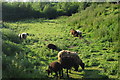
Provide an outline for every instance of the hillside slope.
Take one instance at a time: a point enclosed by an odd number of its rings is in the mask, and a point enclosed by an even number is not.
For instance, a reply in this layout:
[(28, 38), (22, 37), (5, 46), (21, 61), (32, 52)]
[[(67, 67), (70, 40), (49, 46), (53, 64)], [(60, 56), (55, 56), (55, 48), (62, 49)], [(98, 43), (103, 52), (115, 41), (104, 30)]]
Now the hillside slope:
[[(19, 78), (30, 78), (53, 79), (53, 76), (47, 77), (47, 73), (45, 71), (49, 63), (57, 60), (57, 55), (58, 51), (51, 50), (47, 48), (47, 44), (52, 43), (59, 47), (61, 49), (73, 51), (78, 52), (81, 59), (82, 59), (86, 66), (84, 71), (82, 71), (80, 67), (78, 72), (72, 71), (72, 74), (70, 74), (71, 79), (75, 80), (78, 79), (95, 78), (104, 79), (113, 78), (113, 79), (117, 78), (118, 70), (118, 57), (119, 49), (118, 43), (120, 30), (118, 28), (118, 5), (114, 4), (109, 4), (105, 4), (93, 5), (87, 8), (79, 13), (74, 14), (70, 17), (64, 16), (57, 19), (50, 20), (38, 19), (25, 20), (21, 21), (13, 22), (3, 22), (4, 25), (2, 29), (3, 35), (3, 78), (10, 78), (14, 77)], [(83, 33), (83, 39), (80, 39), (76, 37), (73, 37), (69, 32), (69, 30), (73, 28), (81, 30)], [(26, 40), (20, 41), (17, 35), (23, 32), (27, 32), (30, 34)]]

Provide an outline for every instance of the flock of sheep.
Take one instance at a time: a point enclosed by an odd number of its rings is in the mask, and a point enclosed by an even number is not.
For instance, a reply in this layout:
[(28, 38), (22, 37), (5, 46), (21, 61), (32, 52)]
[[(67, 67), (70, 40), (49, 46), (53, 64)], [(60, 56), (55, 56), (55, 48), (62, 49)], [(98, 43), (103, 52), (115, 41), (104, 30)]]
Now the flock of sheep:
[[(55, 72), (56, 76), (57, 77), (58, 77), (58, 73), (59, 71), (59, 76), (62, 77), (63, 77), (63, 69), (66, 69), (67, 75), (67, 77), (69, 77), (68, 72), (69, 69), (70, 71), (72, 67), (76, 70), (74, 71), (78, 71), (79, 66), (82, 66), (80, 67), (84, 70), (85, 65), (78, 55), (78, 53), (69, 51), (67, 50), (63, 50), (59, 51), (59, 52), (57, 56), (58, 56), (58, 61), (53, 61), (55, 62), (50, 63), (48, 69), (46, 70), (49, 76), (50, 72), (52, 75), (52, 72)], [(77, 37), (82, 38), (82, 32), (78, 30), (71, 29), (70, 32), (74, 37)], [(23, 33), (18, 35), (20, 39), (26, 39), (28, 35), (28, 33)], [(50, 49), (57, 50), (57, 47), (53, 44), (49, 44), (46, 46)]]
[[(57, 56), (58, 56), (58, 61), (53, 61), (55, 62), (50, 63), (48, 69), (45, 71), (47, 71), (49, 76), (50, 72), (52, 75), (52, 72), (56, 72), (55, 73), (58, 78), (58, 74), (59, 72), (59, 76), (62, 77), (63, 77), (63, 69), (66, 69), (67, 75), (67, 77), (69, 77), (68, 72), (69, 69), (70, 71), (73, 66), (76, 72), (77, 71), (78, 71), (79, 66), (82, 66), (80, 67), (84, 70), (85, 65), (78, 55), (78, 53), (69, 51), (67, 50), (63, 50), (59, 52)], [(74, 37), (77, 37), (82, 38), (82, 32), (78, 30), (71, 29), (70, 32)], [(47, 46), (49, 49), (58, 50), (57, 47), (53, 44), (48, 44)]]
[[(77, 37), (82, 38), (82, 32), (78, 30), (71, 29), (70, 32), (74, 37)], [(18, 35), (20, 39), (26, 39), (29, 34), (27, 33), (22, 33)]]
[(63, 50), (59, 52), (58, 55), (58, 61), (53, 61), (55, 62), (50, 63), (48, 69), (45, 71), (47, 71), (49, 76), (50, 72), (52, 75), (52, 72), (56, 72), (55, 73), (58, 78), (58, 73), (59, 71), (59, 76), (62, 77), (63, 77), (63, 69), (66, 69), (67, 75), (67, 77), (69, 77), (68, 72), (69, 69), (70, 71), (73, 66), (76, 72), (77, 70), (78, 72), (79, 64), (84, 71), (84, 69), (85, 65), (81, 59), (79, 58), (78, 53), (69, 51), (67, 50)]

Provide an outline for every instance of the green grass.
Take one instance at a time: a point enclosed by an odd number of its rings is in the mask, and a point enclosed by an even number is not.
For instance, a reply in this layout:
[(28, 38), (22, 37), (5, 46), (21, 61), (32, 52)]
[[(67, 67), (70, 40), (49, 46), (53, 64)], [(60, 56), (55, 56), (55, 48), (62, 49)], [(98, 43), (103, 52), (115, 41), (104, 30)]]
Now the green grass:
[[(48, 77), (46, 72), (45, 71), (47, 68), (49, 63), (57, 60), (57, 57), (58, 51), (54, 51), (47, 48), (47, 44), (52, 43), (59, 47), (61, 49), (73, 51), (78, 52), (81, 59), (82, 59), (86, 66), (84, 71), (82, 71), (80, 67), (78, 72), (72, 71), (72, 74), (70, 74), (71, 80), (83, 79), (90, 78), (97, 78), (104, 79), (113, 78), (117, 78), (117, 71), (118, 65), (117, 67), (118, 57), (118, 53), (116, 49), (117, 39), (112, 41), (112, 42), (108, 40), (108, 36), (106, 31), (104, 32), (103, 29), (108, 30), (108, 34), (111, 34), (113, 26), (108, 27), (106, 28), (105, 26), (110, 24), (115, 25), (115, 27), (118, 27), (115, 24), (108, 21), (112, 14), (112, 18), (117, 19), (113, 14), (117, 14), (116, 13), (117, 10), (112, 9), (117, 6), (114, 6), (114, 4), (111, 8), (109, 3), (109, 8), (105, 6), (104, 4), (102, 8), (98, 6), (97, 7), (97, 8), (90, 7), (81, 13), (78, 13), (70, 17), (65, 16), (60, 18), (51, 20), (37, 19), (28, 20), (15, 22), (3, 22), (3, 23), (6, 27), (7, 28), (3, 28), (3, 54), (3, 78), (7, 77), (8, 78), (14, 77), (33, 78), (38, 78), (45, 79), (43, 78), (54, 80), (53, 76)], [(84, 38), (82, 39), (76, 38), (78, 37), (73, 37), (68, 31), (72, 28), (78, 29), (84, 32), (83, 33)], [(27, 38), (26, 40), (21, 41), (17, 40), (17, 35), (23, 32), (27, 32), (30, 34)], [(97, 10), (96, 14), (100, 16), (100, 13), (102, 18), (107, 19), (105, 23), (104, 21), (100, 23), (98, 22), (102, 20), (99, 16), (96, 19), (95, 12), (93, 12), (93, 16), (92, 18), (88, 16), (87, 17), (87, 12), (91, 12), (93, 9)], [(92, 24), (94, 25), (92, 26), (91, 27), (92, 23), (90, 19), (95, 20), (99, 20)], [(99, 10), (99, 9), (105, 11), (103, 10), (108, 10), (105, 13), (101, 11), (101, 14)], [(65, 76), (63, 80), (67, 79), (65, 72), (64, 74)], [(100, 28), (98, 30), (97, 25), (101, 25), (99, 26)], [(81, 14), (83, 14), (81, 17), (77, 16)], [(103, 31), (104, 33), (106, 35), (102, 35)], [(118, 28), (115, 28), (114, 31), (117, 29)], [(80, 20), (83, 19), (83, 21)], [(73, 22), (76, 21), (75, 23)]]

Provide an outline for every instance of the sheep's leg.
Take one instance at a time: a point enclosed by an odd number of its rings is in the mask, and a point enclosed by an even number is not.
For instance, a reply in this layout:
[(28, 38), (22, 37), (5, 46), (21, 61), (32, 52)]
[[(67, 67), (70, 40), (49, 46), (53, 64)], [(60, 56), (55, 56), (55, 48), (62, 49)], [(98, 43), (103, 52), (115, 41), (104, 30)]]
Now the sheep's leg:
[(63, 70), (59, 71), (59, 74), (60, 78), (63, 77)]
[(61, 71), (59, 71), (59, 76), (61, 76)]
[(55, 76), (58, 77), (58, 73), (56, 72), (55, 71)]
[[(71, 69), (70, 68), (69, 73), (71, 73)], [(66, 74), (68, 72), (66, 69)]]
[(67, 77), (69, 77), (68, 72), (68, 68), (67, 71)]
[(74, 67), (76, 72), (77, 70), (78, 72), (79, 65), (75, 65)]
[(62, 76), (63, 78), (63, 69), (61, 70)]

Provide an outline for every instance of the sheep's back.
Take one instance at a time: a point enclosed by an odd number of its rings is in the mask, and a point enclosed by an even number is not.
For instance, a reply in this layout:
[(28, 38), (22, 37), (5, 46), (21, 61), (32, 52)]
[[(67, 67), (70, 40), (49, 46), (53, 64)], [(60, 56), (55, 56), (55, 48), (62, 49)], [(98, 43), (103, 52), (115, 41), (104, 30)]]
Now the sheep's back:
[(59, 52), (58, 55), (58, 59), (59, 61), (61, 57), (69, 56), (73, 57), (78, 56), (78, 53), (74, 52), (71, 52), (67, 50), (63, 50)]
[[(58, 55), (58, 60), (60, 61), (62, 57), (73, 57), (75, 61), (77, 64), (81, 64), (82, 62), (83, 61), (79, 58), (78, 53), (74, 52), (71, 52), (67, 50), (63, 50), (59, 52)], [(73, 61), (72, 60), (72, 62), (73, 62)]]
[(62, 67), (60, 63), (58, 62), (52, 62), (51, 64), (50, 62), (49, 68), (53, 71), (58, 71), (62, 69)]

